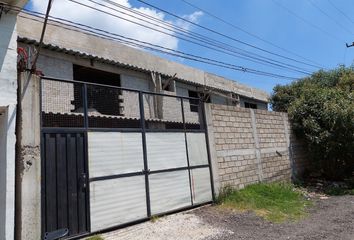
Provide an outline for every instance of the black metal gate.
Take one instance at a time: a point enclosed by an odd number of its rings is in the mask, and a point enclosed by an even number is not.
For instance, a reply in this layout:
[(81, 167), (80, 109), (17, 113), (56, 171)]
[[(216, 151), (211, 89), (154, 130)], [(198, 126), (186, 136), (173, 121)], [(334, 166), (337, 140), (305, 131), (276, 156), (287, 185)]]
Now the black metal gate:
[[(152, 216), (186, 209), (213, 201), (214, 193), (203, 102), (196, 98), (154, 93), (125, 88), (52, 78), (43, 78), (41, 84), (42, 171), (42, 219), (43, 233), (68, 228), (70, 237), (81, 236), (93, 231), (102, 231), (146, 219)], [(128, 148), (119, 148), (125, 143), (130, 144), (132, 150), (124, 156)], [(141, 148), (135, 148), (137, 144)], [(135, 201), (139, 197), (139, 202)]]
[(42, 141), (43, 153), (44, 187), (43, 191), (44, 199), (43, 209), (44, 225), (44, 232), (52, 232), (59, 229), (69, 229), (69, 235), (76, 235), (86, 233), (89, 231), (88, 198), (86, 152), (86, 139), (84, 133), (78, 133), (53, 131), (55, 132), (42, 132), (43, 142)]

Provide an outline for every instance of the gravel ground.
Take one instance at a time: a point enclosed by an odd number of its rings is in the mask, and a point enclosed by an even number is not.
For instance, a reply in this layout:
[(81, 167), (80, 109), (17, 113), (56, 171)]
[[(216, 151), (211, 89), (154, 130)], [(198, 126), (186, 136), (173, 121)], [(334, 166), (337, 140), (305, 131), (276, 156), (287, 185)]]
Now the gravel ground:
[(104, 234), (101, 236), (106, 240), (168, 240), (172, 239), (189, 240), (201, 240), (230, 234), (228, 230), (216, 226), (212, 226), (204, 222), (202, 219), (191, 212), (184, 212), (159, 218), (153, 222), (151, 221), (140, 224), (115, 231)]
[(249, 212), (247, 213), (227, 212), (214, 207), (208, 207), (196, 210), (194, 214), (202, 219), (208, 225), (221, 227), (228, 230), (228, 234), (209, 237), (208, 240), (228, 240), (245, 239), (249, 240), (253, 239), (272, 240), (276, 239), (283, 240), (293, 239), (300, 240), (354, 240), (354, 196), (338, 196), (325, 199), (316, 199), (314, 205), (310, 210), (309, 216), (299, 222), (291, 223), (273, 224), (264, 220)]
[(187, 212), (175, 214), (160, 218), (153, 222), (147, 222), (101, 235), (106, 240), (177, 240), (237, 240), (241, 239), (283, 240), (293, 239), (300, 240), (354, 240), (354, 196), (339, 196), (326, 199), (316, 199), (314, 205), (309, 212), (309, 216), (300, 221), (293, 223), (274, 224), (264, 220), (251, 212), (231, 212), (215, 206), (207, 206)]

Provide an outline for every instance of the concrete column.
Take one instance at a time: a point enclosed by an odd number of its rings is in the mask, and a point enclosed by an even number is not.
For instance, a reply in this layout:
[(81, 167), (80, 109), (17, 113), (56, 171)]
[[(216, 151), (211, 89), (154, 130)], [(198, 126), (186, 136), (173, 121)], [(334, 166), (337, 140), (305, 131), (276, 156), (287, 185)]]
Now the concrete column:
[(37, 76), (24, 73), (19, 76), (19, 104), (17, 134), (18, 149), (17, 150), (16, 177), (16, 239), (37, 240), (41, 238), (41, 169), (40, 146), (40, 86), (40, 80)]
[(214, 187), (215, 195), (218, 196), (221, 185), (220, 184), (220, 180), (218, 164), (217, 153), (215, 147), (214, 129), (213, 125), (211, 105), (206, 103), (205, 106), (205, 114), (206, 124), (208, 131), (209, 150), (210, 152), (211, 166), (212, 170)]
[(258, 135), (257, 131), (256, 120), (255, 114), (253, 109), (250, 109), (251, 118), (252, 130), (255, 143), (255, 152), (257, 163), (257, 173), (259, 182), (262, 182), (263, 180), (263, 172), (261, 158), (261, 153), (259, 141)]
[(291, 176), (292, 180), (295, 180), (297, 174), (296, 170), (296, 166), (294, 160), (292, 148), (290, 138), (289, 120), (288, 119), (287, 113), (282, 113), (282, 117), (284, 126), (285, 135), (287, 147), (289, 153), (289, 157), (291, 172)]

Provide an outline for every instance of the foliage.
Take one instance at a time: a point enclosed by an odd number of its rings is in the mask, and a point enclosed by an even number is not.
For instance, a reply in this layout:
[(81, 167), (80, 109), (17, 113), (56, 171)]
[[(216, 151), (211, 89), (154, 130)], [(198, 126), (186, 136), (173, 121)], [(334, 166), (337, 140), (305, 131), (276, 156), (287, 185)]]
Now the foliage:
[(328, 195), (335, 196), (350, 195), (354, 195), (354, 189), (349, 189), (337, 186), (331, 186), (333, 187), (329, 187), (325, 189), (324, 193)]
[(354, 170), (354, 67), (346, 68), (342, 66), (337, 69), (329, 71), (320, 71), (313, 74), (309, 77), (302, 79), (288, 85), (282, 86), (279, 85), (274, 88), (274, 92), (271, 97), (271, 103), (274, 110), (288, 112), (293, 128), (298, 136), (303, 137), (307, 143), (311, 156), (314, 161), (316, 167), (324, 173), (327, 178), (335, 180), (340, 180), (350, 175)]
[(310, 205), (310, 201), (306, 200), (302, 194), (294, 190), (293, 185), (282, 183), (276, 183), (266, 184), (263, 183), (259, 184), (250, 185), (239, 191), (233, 190), (229, 187), (221, 191), (217, 201), (221, 206), (239, 210), (250, 210), (270, 221), (275, 222), (282, 222), (288, 220), (296, 220), (306, 216), (306, 207)]

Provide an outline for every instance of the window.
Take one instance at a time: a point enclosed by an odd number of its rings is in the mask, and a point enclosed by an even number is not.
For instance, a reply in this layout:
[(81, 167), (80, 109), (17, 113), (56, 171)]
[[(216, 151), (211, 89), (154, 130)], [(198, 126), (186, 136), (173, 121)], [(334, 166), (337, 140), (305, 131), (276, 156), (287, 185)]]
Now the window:
[[(121, 90), (113, 88), (102, 87), (96, 86), (88, 85), (87, 90), (87, 97), (88, 111), (99, 112), (97, 113), (108, 115), (122, 115), (122, 106), (123, 100), (120, 95), (121, 95)], [(73, 71), (74, 79), (80, 81), (91, 83), (95, 83), (120, 87), (120, 75), (91, 68), (81, 66), (77, 65), (73, 65)], [(75, 110), (73, 112), (77, 111), (83, 108), (82, 103), (82, 94), (76, 94), (73, 102), (71, 103), (75, 106)], [(74, 89), (75, 92), (83, 92), (77, 89)]]
[(257, 108), (257, 104), (246, 102), (244, 104), (245, 109), (246, 108), (258, 109)]
[(198, 112), (199, 108), (199, 100), (198, 100), (199, 98), (198, 93), (199, 92), (189, 90), (188, 92), (189, 96), (190, 97), (194, 98), (198, 98), (198, 99), (189, 99), (190, 107), (190, 111), (193, 112)]

